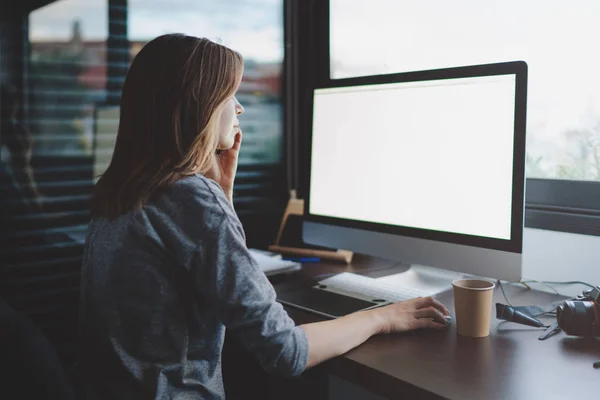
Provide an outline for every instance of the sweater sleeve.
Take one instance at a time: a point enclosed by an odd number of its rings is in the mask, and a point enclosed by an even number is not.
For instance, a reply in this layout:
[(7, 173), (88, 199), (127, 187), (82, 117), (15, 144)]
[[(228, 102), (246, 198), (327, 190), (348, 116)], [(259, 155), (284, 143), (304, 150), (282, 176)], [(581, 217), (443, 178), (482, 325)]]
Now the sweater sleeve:
[(296, 326), (276, 298), (276, 294), (270, 282), (251, 256), (246, 246), (243, 229), (236, 215), (217, 185), (203, 180), (214, 197), (214, 206), (219, 208), (210, 214), (214, 220), (209, 223), (213, 231), (200, 246), (191, 261), (201, 265), (191, 266), (203, 272), (196, 274), (197, 285), (214, 307), (222, 323), (237, 336), (244, 346), (254, 353), (265, 370), (284, 375), (299, 375), (305, 368), (308, 355), (308, 344), (304, 330)]

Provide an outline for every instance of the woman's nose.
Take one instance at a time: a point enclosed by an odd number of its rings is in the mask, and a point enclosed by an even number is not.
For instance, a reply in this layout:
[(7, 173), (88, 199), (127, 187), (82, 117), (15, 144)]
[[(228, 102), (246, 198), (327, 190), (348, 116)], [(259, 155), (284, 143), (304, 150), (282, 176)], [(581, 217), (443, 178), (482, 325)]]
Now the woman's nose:
[(243, 113), (244, 112), (244, 108), (239, 102), (236, 97), (235, 102), (236, 102), (235, 106), (236, 114), (239, 115)]

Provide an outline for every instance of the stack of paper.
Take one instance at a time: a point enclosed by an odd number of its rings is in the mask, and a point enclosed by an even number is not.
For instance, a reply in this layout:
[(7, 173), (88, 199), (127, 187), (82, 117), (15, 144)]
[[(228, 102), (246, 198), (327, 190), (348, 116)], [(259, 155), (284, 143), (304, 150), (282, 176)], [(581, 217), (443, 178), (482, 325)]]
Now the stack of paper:
[(296, 262), (282, 260), (281, 257), (274, 257), (266, 254), (266, 253), (259, 250), (249, 249), (250, 253), (253, 258), (261, 268), (264, 273), (268, 276), (295, 271), (301, 268), (301, 264)]

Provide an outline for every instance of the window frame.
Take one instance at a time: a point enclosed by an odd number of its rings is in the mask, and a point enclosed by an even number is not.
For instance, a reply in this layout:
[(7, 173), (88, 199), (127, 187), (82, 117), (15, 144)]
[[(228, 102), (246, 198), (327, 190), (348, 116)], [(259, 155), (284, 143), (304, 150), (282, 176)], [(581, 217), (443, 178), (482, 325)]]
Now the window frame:
[(588, 235), (600, 236), (600, 182), (592, 181), (575, 181), (552, 179), (527, 178), (526, 187), (525, 227), (532, 228)]
[[(283, 0), (281, 13), (284, 35), (283, 40), (284, 54), (282, 62), (281, 85), (282, 114), (281, 149), (281, 159), (276, 163), (267, 163), (239, 164), (234, 191), (234, 202), (237, 214), (245, 227), (248, 247), (265, 248), (272, 243), (289, 197), (290, 179), (288, 172), (290, 156), (290, 138), (288, 125), (290, 116), (285, 99), (289, 96), (288, 77), (289, 49), (286, 45), (290, 16), (286, 14), (286, 7), (291, 1)], [(107, 51), (107, 77), (106, 81), (107, 99), (98, 106), (118, 106), (124, 77), (123, 70), (119, 63), (129, 63), (129, 53), (124, 50), (129, 49), (128, 26), (128, 15), (130, 11), (128, 0), (105, 0), (108, 14), (108, 35), (106, 41), (107, 49), (117, 49), (117, 51)], [(28, 6), (23, 6), (24, 32), (29, 32), (29, 14), (37, 9), (60, 0), (25, 0)], [(25, 36), (23, 46), (29, 47), (29, 41)], [(29, 56), (23, 61), (26, 67), (29, 63)], [(24, 82), (28, 86), (28, 78), (24, 76)]]
[[(552, 179), (526, 178), (524, 227), (588, 235), (600, 236), (600, 181), (579, 181)], [(295, 42), (291, 43), (299, 48), (293, 53), (297, 58), (295, 64), (297, 76), (291, 75), (301, 83), (297, 87), (311, 88), (328, 84), (339, 79), (332, 79), (330, 72), (330, 36), (329, 31), (330, 17), (329, 1), (315, 0), (289, 0), (295, 6)], [(293, 128), (297, 131), (292, 133), (300, 155), (306, 150), (302, 132), (307, 132), (310, 127), (306, 122), (312, 111), (304, 102), (310, 102), (310, 93), (297, 91), (292, 101), (298, 103), (294, 108), (303, 121)], [(294, 167), (300, 194), (307, 187), (302, 171), (309, 167), (296, 161)], [(298, 160), (299, 154), (293, 156)]]

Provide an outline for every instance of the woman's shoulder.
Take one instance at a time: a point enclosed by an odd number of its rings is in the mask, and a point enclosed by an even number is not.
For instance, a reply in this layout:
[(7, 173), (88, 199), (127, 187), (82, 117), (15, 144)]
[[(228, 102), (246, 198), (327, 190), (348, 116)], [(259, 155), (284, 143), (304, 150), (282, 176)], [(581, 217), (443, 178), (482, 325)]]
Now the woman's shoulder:
[(167, 193), (168, 195), (178, 197), (182, 199), (189, 200), (211, 207), (217, 206), (220, 208), (224, 205), (223, 203), (227, 204), (227, 199), (220, 186), (214, 181), (201, 175), (197, 174), (181, 179), (172, 184)]
[(219, 186), (213, 181), (201, 176), (189, 176), (170, 184), (140, 209), (132, 211), (109, 223), (102, 221), (93, 221), (94, 231), (111, 231), (111, 237), (115, 237), (115, 232), (121, 232), (124, 238), (132, 235), (137, 238), (153, 240), (161, 246), (170, 249), (178, 255), (180, 260), (186, 260), (192, 250), (205, 243), (212, 243), (225, 230), (237, 225), (239, 221), (233, 212), (227, 210), (226, 198)]
[(206, 221), (209, 220), (220, 225), (228, 220), (231, 222), (237, 222), (237, 217), (220, 186), (214, 181), (201, 175), (193, 175), (188, 177), (181, 179), (171, 185), (163, 195), (162, 206), (170, 209), (174, 211), (184, 212), (187, 217), (201, 217), (196, 214), (202, 214), (202, 219)]

